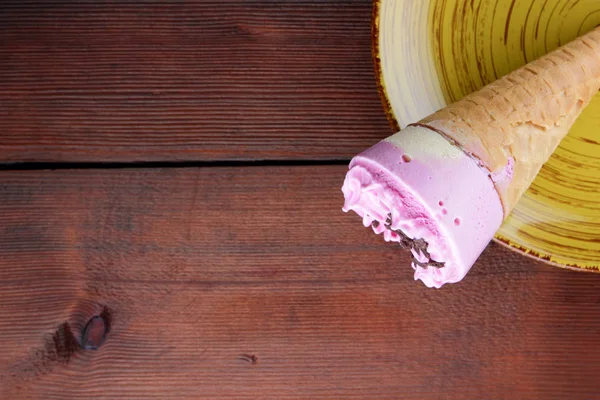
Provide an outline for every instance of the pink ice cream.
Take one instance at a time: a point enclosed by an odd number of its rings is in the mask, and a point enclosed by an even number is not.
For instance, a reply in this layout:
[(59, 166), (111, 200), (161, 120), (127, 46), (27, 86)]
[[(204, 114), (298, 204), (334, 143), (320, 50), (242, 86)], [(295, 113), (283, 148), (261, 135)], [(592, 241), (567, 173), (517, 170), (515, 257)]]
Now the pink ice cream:
[[(397, 242), (411, 249), (416, 279), (420, 279), (429, 287), (440, 288), (443, 284), (458, 282), (465, 276), (502, 223), (503, 211), (500, 199), (488, 172), (480, 167), (472, 158), (434, 131), (423, 127), (409, 126), (400, 132), (375, 145), (353, 158), (342, 189), (345, 197), (344, 212), (352, 210), (362, 217), (364, 226), (371, 226), (377, 234), (383, 233), (385, 241)], [(510, 179), (511, 167), (501, 179)]]

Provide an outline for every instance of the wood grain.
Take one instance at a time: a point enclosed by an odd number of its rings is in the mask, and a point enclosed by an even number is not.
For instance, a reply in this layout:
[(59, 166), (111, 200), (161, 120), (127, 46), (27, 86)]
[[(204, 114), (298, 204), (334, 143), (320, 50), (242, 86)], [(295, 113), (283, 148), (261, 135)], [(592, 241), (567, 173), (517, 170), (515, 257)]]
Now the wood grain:
[[(0, 172), (0, 399), (116, 398), (295, 399), (474, 399), (591, 399), (599, 391), (600, 348), (594, 345), (600, 331), (600, 276), (557, 269), (534, 262), (492, 244), (463, 282), (434, 291), (413, 280), (407, 254), (363, 228), (358, 217), (341, 213), (342, 195), (339, 189), (345, 168), (341, 166), (318, 167), (276, 167), (96, 170)], [(97, 351), (73, 348), (68, 330), (78, 339), (82, 321), (103, 310), (111, 311), (111, 330), (105, 344)]]
[(371, 0), (334, 0), (258, 1), (227, 0), (186, 2), (171, 1), (3, 1), (0, 15), (0, 162), (43, 161), (51, 162), (288, 159), (347, 159), (390, 133), (377, 93), (370, 53)]

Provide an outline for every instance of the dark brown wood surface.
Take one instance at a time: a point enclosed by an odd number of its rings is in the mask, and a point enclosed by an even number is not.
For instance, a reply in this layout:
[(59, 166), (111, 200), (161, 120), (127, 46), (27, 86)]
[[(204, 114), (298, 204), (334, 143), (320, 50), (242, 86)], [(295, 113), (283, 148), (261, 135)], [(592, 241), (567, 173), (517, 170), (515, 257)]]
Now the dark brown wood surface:
[[(345, 170), (342, 166), (273, 167), (4, 172), (0, 174), (0, 277), (2, 284), (0, 315), (0, 374), (2, 381), (0, 398), (47, 398), (366, 399), (531, 399), (589, 399), (597, 397), (600, 348), (595, 343), (600, 332), (600, 275), (561, 270), (535, 262), (492, 244), (463, 282), (434, 291), (413, 280), (407, 254), (363, 228), (358, 217), (341, 213), (340, 181)], [(107, 307), (111, 315), (111, 330), (105, 344), (96, 351), (73, 348), (64, 332), (67, 323), (76, 339), (80, 333), (80, 321)]]
[(17, 1), (2, 1), (0, 11), (0, 161), (127, 161), (287, 159), (346, 159), (389, 134), (389, 128), (379, 102), (370, 54), (371, 0), (350, 1), (332, 0), (254, 1), (232, 0), (184, 2), (178, 1)]
[[(42, 1), (4, 1), (0, 6), (0, 163), (5, 170), (0, 173), (0, 399), (451, 399), (594, 399), (600, 392), (600, 348), (594, 344), (600, 334), (600, 276), (557, 269), (518, 255), (498, 245), (491, 244), (463, 282), (434, 291), (413, 280), (408, 255), (365, 229), (357, 216), (341, 213), (344, 165), (325, 165), (346, 159), (390, 133), (376, 93), (370, 58), (370, 1), (257, 0), (208, 2)], [(129, 161), (219, 161), (280, 159), (279, 166), (191, 167), (131, 168)], [(97, 351), (80, 347), (95, 340), (86, 325), (95, 316), (110, 331)], [(12, 162), (60, 162), (56, 171), (46, 164), (12, 166)], [(297, 166), (299, 159), (324, 165)], [(120, 161), (122, 164), (71, 164)]]

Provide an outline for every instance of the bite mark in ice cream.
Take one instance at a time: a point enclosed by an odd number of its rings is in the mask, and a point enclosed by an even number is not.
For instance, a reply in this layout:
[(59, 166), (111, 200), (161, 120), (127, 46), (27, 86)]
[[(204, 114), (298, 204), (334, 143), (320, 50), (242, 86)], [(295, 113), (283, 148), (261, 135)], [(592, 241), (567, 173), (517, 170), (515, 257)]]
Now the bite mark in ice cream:
[[(424, 268), (427, 267), (431, 267), (440, 268), (444, 266), (444, 262), (439, 262), (432, 260), (428, 251), (428, 243), (422, 239), (411, 239), (400, 229), (393, 230), (392, 226), (392, 217), (390, 212), (387, 217), (385, 223), (385, 228), (392, 232), (392, 235), (395, 239), (394, 232), (398, 236), (398, 241), (402, 248), (406, 249), (410, 249), (413, 255), (413, 259), (412, 262)], [(373, 221), (372, 226), (376, 228), (380, 225), (378, 221)]]

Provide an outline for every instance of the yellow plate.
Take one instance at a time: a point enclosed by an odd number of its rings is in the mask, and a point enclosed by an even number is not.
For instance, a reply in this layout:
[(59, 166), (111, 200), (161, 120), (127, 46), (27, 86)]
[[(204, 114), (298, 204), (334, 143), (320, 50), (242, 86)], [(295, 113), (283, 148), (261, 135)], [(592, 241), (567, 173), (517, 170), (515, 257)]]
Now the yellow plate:
[[(373, 12), (373, 51), (378, 83), (385, 110), (393, 127), (397, 130), (430, 114), (592, 29), (600, 24), (600, 0), (375, 0)], [(589, 105), (498, 232), (495, 239), (513, 249), (561, 267), (600, 272), (600, 94)]]

